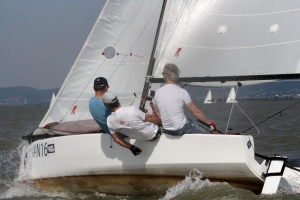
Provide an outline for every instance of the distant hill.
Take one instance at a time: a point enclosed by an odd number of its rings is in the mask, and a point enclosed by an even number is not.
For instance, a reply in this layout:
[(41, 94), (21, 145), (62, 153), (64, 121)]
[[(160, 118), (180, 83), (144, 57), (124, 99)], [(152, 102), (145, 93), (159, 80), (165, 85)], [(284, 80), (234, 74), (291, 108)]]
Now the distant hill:
[[(272, 82), (260, 84), (250, 85), (244, 85), (241, 87), (239, 87), (237, 95), (237, 99), (245, 98), (249, 99), (254, 98), (267, 98), (274, 99), (276, 95), (283, 97), (290, 96), (294, 97), (295, 98), (299, 98), (298, 95), (300, 95), (300, 81), (275, 81), (277, 82)], [(223, 97), (227, 98), (229, 92), (231, 87), (225, 87), (224, 89), (219, 87), (217, 88), (197, 87), (189, 86), (184, 87), (188, 90), (191, 95), (193, 99), (197, 99), (201, 100), (205, 98), (209, 89), (211, 89), (213, 98), (218, 96), (218, 99), (222, 99)], [(234, 88), (236, 89), (236, 85)], [(226, 91), (223, 90), (225, 89)]]
[(0, 88), (0, 106), (15, 106), (36, 105), (49, 105), (53, 93), (56, 95), (59, 89), (60, 88), (41, 90), (34, 88), (30, 87), (26, 87), (20, 86), (22, 87), (12, 87)]
[[(239, 88), (237, 95), (237, 99), (275, 99), (277, 94), (279, 99), (295, 99), (300, 98), (300, 81), (283, 81), (278, 82), (271, 82), (262, 84), (252, 85), (246, 85)], [(29, 87), (7, 87), (5, 88), (0, 88), (0, 106), (49, 106), (53, 93), (56, 95), (59, 89), (59, 88), (50, 89), (44, 90), (40, 90), (35, 88)], [(185, 87), (189, 92), (193, 100), (197, 100), (202, 101), (206, 96), (209, 88), (210, 90), (211, 88), (213, 99), (217, 96), (218, 100), (226, 99), (229, 91), (231, 87), (225, 87), (226, 93), (223, 88), (219, 88), (195, 87), (189, 85)]]

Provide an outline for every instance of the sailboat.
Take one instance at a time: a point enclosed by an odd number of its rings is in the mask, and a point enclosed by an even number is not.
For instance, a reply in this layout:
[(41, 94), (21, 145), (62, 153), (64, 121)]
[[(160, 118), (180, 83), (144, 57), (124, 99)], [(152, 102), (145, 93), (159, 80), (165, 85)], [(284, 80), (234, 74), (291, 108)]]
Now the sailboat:
[(215, 102), (212, 102), (212, 96), (210, 88), (208, 92), (208, 93), (204, 101), (204, 104), (210, 104)]
[[(290, 25), (291, 19), (298, 19), (300, 16), (298, 0), (284, 2), (271, 0), (235, 0), (229, 4), (224, 1), (212, 1), (154, 0), (140, 1), (130, 0), (124, 1), (108, 0), (103, 9), (82, 49), (53, 102), (38, 127), (33, 133), (22, 138), (29, 141), (22, 149), (18, 181), (27, 183), (46, 191), (68, 191), (101, 192), (109, 194), (135, 195), (164, 194), (168, 188), (184, 178), (193, 169), (198, 169), (211, 181), (226, 182), (233, 186), (250, 190), (256, 193), (273, 194), (282, 190), (300, 192), (299, 168), (287, 166), (287, 156), (261, 156), (256, 153), (252, 135), (200, 134), (189, 134), (179, 137), (162, 134), (160, 138), (153, 142), (126, 139), (132, 144), (141, 148), (143, 153), (135, 157), (126, 149), (113, 142), (108, 134), (103, 134), (88, 111), (88, 100), (94, 95), (93, 80), (97, 77), (102, 76), (108, 79), (110, 89), (116, 93), (122, 106), (135, 105), (151, 113), (149, 98), (163, 82), (162, 70), (165, 63), (173, 62), (180, 68), (181, 74), (180, 82), (192, 84), (211, 83), (232, 83), (255, 80), (300, 78), (299, 55), (300, 48), (299, 37), (300, 26), (296, 24)], [(257, 156), (263, 158), (262, 163), (256, 160)]]
[(232, 87), (229, 94), (227, 99), (226, 102), (227, 103), (237, 103), (236, 97), (236, 93), (233, 87)]

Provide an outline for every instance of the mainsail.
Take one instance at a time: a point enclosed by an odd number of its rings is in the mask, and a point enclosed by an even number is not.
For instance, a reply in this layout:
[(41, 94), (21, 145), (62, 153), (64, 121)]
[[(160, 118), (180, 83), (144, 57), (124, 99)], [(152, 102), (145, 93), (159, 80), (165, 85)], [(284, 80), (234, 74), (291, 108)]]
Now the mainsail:
[(122, 105), (125, 106), (132, 104), (138, 105), (142, 91), (142, 87), (147, 69), (149, 61), (162, 4), (161, 0), (134, 1), (136, 0), (126, 1), (108, 0), (73, 66), (59, 91), (55, 101), (41, 122), (40, 127), (52, 122), (60, 122), (93, 119), (89, 112), (88, 103), (89, 99), (94, 96), (93, 85), (94, 78), (101, 76), (107, 78), (109, 84), (110, 90), (114, 91), (118, 96)]
[(180, 80), (186, 82), (219, 81), (258, 80), (299, 78), (300, 68), (299, 60), (300, 44), (300, 27), (291, 25), (300, 17), (300, 1), (296, 0), (288, 0), (283, 2), (280, 0), (254, 0), (250, 1), (246, 0), (237, 0), (229, 2), (222, 0), (213, 1), (207, 0), (197, 1), (173, 0), (168, 2), (163, 22), (164, 26), (160, 34), (160, 42), (157, 49), (155, 68), (151, 82), (163, 82), (161, 73), (165, 63), (174, 63), (180, 68)]

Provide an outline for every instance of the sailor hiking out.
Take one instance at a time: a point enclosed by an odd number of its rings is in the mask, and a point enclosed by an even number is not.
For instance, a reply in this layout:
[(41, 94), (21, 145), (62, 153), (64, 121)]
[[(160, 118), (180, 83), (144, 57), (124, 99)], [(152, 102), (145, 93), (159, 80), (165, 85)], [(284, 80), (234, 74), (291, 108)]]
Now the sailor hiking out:
[(140, 110), (135, 106), (120, 107), (121, 106), (115, 93), (111, 92), (112, 91), (108, 91), (103, 95), (102, 100), (107, 107), (112, 111), (111, 115), (107, 117), (107, 124), (110, 132), (115, 142), (124, 147), (130, 149), (135, 156), (141, 154), (142, 150), (135, 146), (129, 143), (119, 136), (118, 132), (122, 132), (125, 135), (133, 139), (142, 140), (148, 140), (153, 141), (161, 134), (158, 126), (161, 122), (160, 118), (145, 113)]

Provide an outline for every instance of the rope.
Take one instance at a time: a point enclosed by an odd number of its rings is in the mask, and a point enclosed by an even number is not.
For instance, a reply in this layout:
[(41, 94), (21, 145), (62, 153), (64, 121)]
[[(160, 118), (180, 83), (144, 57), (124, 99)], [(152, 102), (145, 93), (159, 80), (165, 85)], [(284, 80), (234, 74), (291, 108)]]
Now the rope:
[[(259, 135), (260, 132), (259, 129), (257, 127), (248, 115), (240, 108), (238, 104), (235, 104), (241, 111), (249, 120), (257, 130)], [(241, 132), (241, 134), (242, 134), (242, 133)]]
[(273, 117), (277, 115), (278, 114), (280, 114), (285, 110), (291, 107), (300, 102), (300, 100), (295, 103), (276, 113), (262, 121), (247, 129), (241, 132), (241, 134), (242, 134), (256, 126), (260, 124)]
[(112, 148), (112, 136), (110, 134), (110, 148)]
[[(237, 103), (233, 102), (233, 103), (230, 114), (227, 125), (225, 133), (227, 133), (231, 117), (233, 110), (233, 106), (236, 105), (240, 110), (249, 120), (253, 125), (253, 128), (254, 126), (257, 130), (259, 134), (260, 132), (259, 130), (251, 119), (243, 110)], [(225, 101), (224, 96), (224, 90), (227, 94), (227, 96), (229, 96), (228, 92), (227, 92), (223, 86), (222, 85), (223, 91), (223, 98)], [(238, 92), (238, 87), (237, 85), (236, 92), (236, 96)], [(243, 133), (244, 132), (240, 133), (243, 134)]]
[[(235, 104), (237, 103), (233, 102), (230, 113), (226, 128), (225, 133), (226, 134), (227, 133), (230, 121), (233, 110), (234, 105), (237, 105)], [(224, 89), (229, 97), (230, 98), (231, 98), (227, 92), (223, 86), (223, 91)], [(237, 96), (238, 89), (237, 87), (236, 94)], [(232, 99), (230, 100), (234, 100), (236, 99)]]
[(232, 105), (229, 117), (226, 128), (225, 133), (227, 133), (230, 121), (233, 110), (233, 108), (235, 104), (235, 102), (233, 102)]

